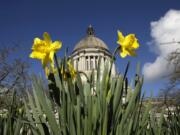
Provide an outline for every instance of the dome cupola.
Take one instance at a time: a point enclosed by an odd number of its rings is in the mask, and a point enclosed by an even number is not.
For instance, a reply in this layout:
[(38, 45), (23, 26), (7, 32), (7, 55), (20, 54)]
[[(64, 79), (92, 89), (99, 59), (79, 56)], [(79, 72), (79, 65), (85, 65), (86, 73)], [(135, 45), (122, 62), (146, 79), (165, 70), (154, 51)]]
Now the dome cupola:
[(109, 50), (107, 46), (102, 40), (95, 36), (95, 32), (92, 26), (90, 25), (87, 29), (87, 35), (78, 42), (75, 46), (73, 51), (82, 50), (80, 49), (89, 48), (96, 48), (103, 49), (108, 51)]

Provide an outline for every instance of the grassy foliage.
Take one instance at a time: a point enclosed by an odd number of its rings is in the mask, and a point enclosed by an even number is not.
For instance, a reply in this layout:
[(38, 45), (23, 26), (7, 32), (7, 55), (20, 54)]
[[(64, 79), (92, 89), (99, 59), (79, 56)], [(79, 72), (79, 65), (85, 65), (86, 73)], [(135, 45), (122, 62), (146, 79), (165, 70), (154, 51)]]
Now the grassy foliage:
[[(146, 134), (150, 135), (159, 134), (157, 135), (166, 134), (176, 134), (180, 133), (180, 115), (178, 109), (174, 112), (169, 112), (167, 119), (162, 112), (161, 117), (157, 119), (151, 110), (151, 104), (142, 105), (141, 90), (143, 83), (143, 78), (137, 74), (135, 79), (136, 83), (130, 96), (128, 95), (128, 99), (126, 103), (122, 103), (123, 91), (129, 89), (123, 85), (125, 85), (126, 71), (124, 76), (120, 75), (112, 78), (110, 69), (107, 65), (101, 75), (99, 67), (97, 73), (97, 82), (93, 84), (94, 80), (92, 76), (87, 83), (82, 83), (82, 82), (79, 72), (77, 75), (75, 80), (69, 75), (66, 81), (64, 80), (60, 72), (56, 74), (51, 74), (49, 77), (49, 94), (44, 90), (46, 89), (41, 77), (33, 76), (33, 94), (28, 93), (28, 99), (24, 99), (23, 112), (19, 113), (19, 107), (18, 105), (13, 108), (15, 104), (12, 99), (12, 107), (9, 109), (6, 117), (0, 117), (0, 134), (5, 135), (20, 134), (49, 135), (133, 135), (137, 134), (142, 135)], [(92, 92), (95, 84), (96, 91)], [(58, 63), (62, 65), (67, 63)], [(128, 65), (126, 70), (128, 72)]]

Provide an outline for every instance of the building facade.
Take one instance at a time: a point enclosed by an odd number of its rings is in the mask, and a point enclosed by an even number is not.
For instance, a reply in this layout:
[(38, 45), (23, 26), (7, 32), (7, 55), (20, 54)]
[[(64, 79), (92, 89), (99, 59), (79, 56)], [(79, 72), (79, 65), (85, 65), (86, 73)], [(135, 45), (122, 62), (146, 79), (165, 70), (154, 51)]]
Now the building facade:
[[(109, 63), (110, 66), (110, 61), (112, 57), (112, 55), (107, 45), (99, 38), (95, 36), (95, 32), (92, 26), (91, 25), (87, 28), (87, 32), (84, 38), (81, 39), (75, 46), (70, 56), (71, 61), (72, 60), (75, 70), (85, 73), (88, 77), (89, 76), (92, 74), (92, 71), (96, 72), (97, 71), (97, 67), (100, 66), (101, 70), (102, 71), (103, 71), (105, 64)], [(113, 62), (112, 71), (112, 75), (114, 75), (115, 77), (116, 72), (114, 63)], [(85, 76), (82, 75), (81, 77), (84, 82), (86, 80)], [(100, 65), (98, 65), (100, 59)]]

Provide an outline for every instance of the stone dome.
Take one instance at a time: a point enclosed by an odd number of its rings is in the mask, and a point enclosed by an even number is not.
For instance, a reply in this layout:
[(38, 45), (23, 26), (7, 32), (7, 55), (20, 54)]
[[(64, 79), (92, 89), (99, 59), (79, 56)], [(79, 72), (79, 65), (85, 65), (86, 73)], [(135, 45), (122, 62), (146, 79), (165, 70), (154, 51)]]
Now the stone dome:
[(85, 37), (76, 44), (74, 50), (72, 51), (74, 51), (86, 48), (99, 48), (107, 50), (109, 50), (106, 44), (100, 39), (94, 35), (94, 30), (92, 26), (90, 25), (87, 30), (87, 36)]

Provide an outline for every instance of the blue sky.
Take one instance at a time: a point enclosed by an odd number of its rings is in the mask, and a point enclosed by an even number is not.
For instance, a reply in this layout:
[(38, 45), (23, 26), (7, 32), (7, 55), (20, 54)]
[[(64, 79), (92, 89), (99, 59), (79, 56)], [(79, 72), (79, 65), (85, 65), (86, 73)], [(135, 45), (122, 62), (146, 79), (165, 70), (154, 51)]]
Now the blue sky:
[[(63, 44), (62, 50), (58, 52), (58, 56), (63, 56), (63, 52), (67, 46), (71, 51), (76, 43), (85, 36), (86, 28), (90, 23), (94, 27), (96, 35), (100, 38), (107, 44), (111, 51), (113, 51), (117, 45), (116, 43), (117, 37), (117, 30), (122, 31), (125, 35), (131, 33), (135, 33), (140, 42), (141, 46), (137, 52), (138, 56), (134, 58), (128, 57), (122, 60), (117, 54), (117, 59), (116, 63), (119, 70), (123, 72), (126, 65), (127, 61), (131, 60), (131, 65), (129, 74), (130, 78), (135, 72), (135, 66), (137, 62), (141, 62), (142, 67), (147, 62), (152, 62), (157, 58), (157, 54), (150, 51), (151, 47), (146, 43), (152, 41), (150, 22), (159, 20), (163, 16), (171, 9), (180, 10), (180, 0), (109, 0), (64, 0), (0, 0), (0, 45), (1, 47), (17, 43), (21, 45), (21, 51), (18, 55), (32, 64), (32, 69), (36, 72), (41, 72), (41, 66), (39, 61), (29, 59), (28, 56), (31, 51), (30, 48), (31, 48), (34, 37), (42, 37), (43, 32), (48, 32), (51, 36), (53, 40), (61, 40)], [(157, 95), (159, 89), (163, 88), (164, 82), (162, 81), (158, 81), (151, 83), (145, 83), (143, 89), (150, 93), (151, 89)]]

